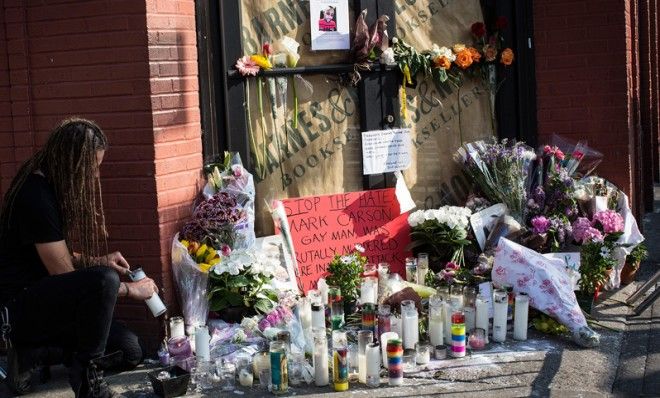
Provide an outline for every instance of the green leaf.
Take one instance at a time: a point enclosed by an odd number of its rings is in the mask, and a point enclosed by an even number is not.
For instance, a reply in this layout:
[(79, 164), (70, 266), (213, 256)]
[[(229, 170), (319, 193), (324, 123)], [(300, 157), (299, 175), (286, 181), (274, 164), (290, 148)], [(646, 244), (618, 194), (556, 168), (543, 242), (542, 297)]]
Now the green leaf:
[(243, 275), (238, 275), (231, 278), (229, 278), (227, 285), (231, 288), (237, 288), (247, 286), (252, 282), (245, 276)]
[(263, 314), (270, 312), (273, 308), (275, 304), (271, 301), (267, 299), (258, 299), (254, 304), (253, 308), (257, 311)]
[(241, 305), (243, 302), (243, 297), (241, 294), (233, 292), (227, 292), (226, 296), (225, 294), (225, 299), (227, 300), (230, 305), (235, 306)]
[(209, 310), (214, 311), (220, 311), (229, 306), (228, 302), (223, 298), (221, 297), (217, 297), (209, 300)]

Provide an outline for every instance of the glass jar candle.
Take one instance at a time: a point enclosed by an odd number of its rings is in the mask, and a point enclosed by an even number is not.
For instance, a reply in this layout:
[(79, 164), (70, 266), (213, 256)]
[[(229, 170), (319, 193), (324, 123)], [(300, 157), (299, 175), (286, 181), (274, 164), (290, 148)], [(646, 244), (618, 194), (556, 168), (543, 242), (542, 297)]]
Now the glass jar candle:
[(404, 349), (403, 356), (403, 370), (404, 374), (414, 373), (417, 371), (416, 356), (416, 349)]
[(185, 337), (185, 330), (184, 319), (181, 317), (173, 317), (169, 320), (170, 334), (170, 338)]
[(429, 320), (428, 333), (430, 342), (434, 346), (442, 344), (444, 340), (443, 333), (444, 328), (443, 319), (443, 301), (441, 296), (436, 294), (429, 299)]
[(338, 330), (342, 328), (344, 324), (344, 308), (343, 301), (339, 300), (341, 301), (336, 301), (332, 303), (331, 312), (331, 328), (333, 331)]
[(417, 272), (416, 267), (416, 259), (412, 257), (407, 257), (405, 260), (406, 277), (406, 281), (409, 282), (415, 283), (416, 281), (417, 274), (415, 273)]
[(485, 330), (481, 328), (475, 328), (469, 335), (468, 343), (471, 349), (476, 351), (485, 349), (486, 344), (486, 339)]
[(244, 387), (252, 387), (254, 379), (253, 373), (253, 369), (250, 356), (245, 355), (241, 355), (236, 358), (236, 370), (238, 374), (239, 384)]
[(366, 351), (367, 345), (373, 342), (373, 332), (370, 330), (360, 330), (357, 335), (358, 341), (358, 379), (360, 383), (366, 384), (367, 372), (367, 360)]
[(461, 310), (464, 306), (463, 285), (453, 284), (450, 289), (450, 299), (452, 307), (452, 311), (457, 311)]
[(496, 289), (493, 294), (493, 304), (494, 308), (493, 323), (493, 332), (492, 337), (494, 342), (503, 342), (506, 340), (507, 324), (508, 295), (507, 291), (502, 289)]
[(424, 344), (420, 343), (416, 344), (416, 363), (419, 365), (425, 365), (429, 363), (430, 362), (431, 354), (431, 346)]
[(450, 290), (449, 286), (445, 285), (444, 285), (437, 287), (437, 293), (441, 298), (442, 296), (443, 301), (447, 301), (448, 303), (450, 296)]
[(325, 328), (326, 323), (325, 320), (325, 308), (323, 304), (317, 303), (313, 303), (311, 306), (311, 314), (312, 328)]
[(404, 309), (405, 307), (402, 306), (402, 333), (404, 349), (414, 349), (416, 344), (419, 340), (419, 322), (418, 313), (413, 303), (412, 309), (408, 308)]
[(287, 350), (284, 341), (274, 341), (270, 343), (271, 391), (274, 394), (279, 395), (288, 393), (288, 371)]
[(399, 386), (403, 384), (403, 345), (401, 340), (397, 339), (389, 339), (386, 347), (387, 357), (387, 362), (389, 381), (389, 386)]
[(421, 285), (425, 285), (426, 277), (428, 273), (429, 269), (429, 258), (427, 253), (419, 253), (417, 259), (417, 268), (416, 283)]
[(363, 305), (367, 303), (376, 305), (377, 299), (377, 278), (373, 277), (364, 277), (361, 282), (360, 291), (361, 295), (360, 297), (360, 301)]
[(382, 303), (382, 302), (386, 297), (386, 293), (388, 286), (389, 273), (390, 267), (388, 263), (378, 263), (378, 270), (377, 268), (378, 278), (378, 303)]
[(362, 329), (365, 330), (371, 331), (373, 337), (376, 333), (376, 317), (375, 304), (367, 303), (363, 305), (361, 310), (362, 314)]
[(476, 320), (475, 327), (483, 329), (485, 332), (485, 343), (488, 344), (489, 317), (489, 308), (488, 303), (485, 299), (480, 296), (478, 296), (476, 300)]
[(515, 309), (513, 339), (523, 341), (527, 339), (528, 317), (529, 300), (529, 296), (525, 293), (517, 293), (515, 300)]
[(465, 317), (463, 311), (458, 311), (453, 313), (451, 317), (452, 323), (452, 356), (456, 358), (464, 357), (466, 353), (466, 342)]
[(366, 376), (366, 385), (369, 387), (378, 387), (380, 383), (381, 354), (380, 345), (377, 343), (369, 343), (366, 348), (366, 362), (367, 367)]
[(338, 330), (333, 330), (332, 335), (333, 357), (333, 384), (335, 391), (346, 391), (349, 387), (349, 373), (348, 344), (346, 332)]
[(378, 308), (378, 321), (377, 336), (390, 331), (391, 330), (390, 326), (391, 308), (388, 304), (381, 304)]
[(313, 350), (313, 362), (315, 382), (316, 386), (325, 386), (329, 384), (328, 353), (328, 347), (325, 327), (321, 328), (313, 328), (312, 331), (314, 345)]

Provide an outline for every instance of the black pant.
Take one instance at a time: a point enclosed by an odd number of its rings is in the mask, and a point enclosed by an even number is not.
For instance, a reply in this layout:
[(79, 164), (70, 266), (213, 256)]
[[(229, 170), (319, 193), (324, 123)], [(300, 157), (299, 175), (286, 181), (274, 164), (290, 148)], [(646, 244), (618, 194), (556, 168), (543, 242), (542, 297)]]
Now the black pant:
[(123, 325), (111, 321), (119, 286), (119, 277), (115, 271), (107, 267), (91, 267), (68, 273), (46, 277), (23, 291), (7, 305), (10, 312), (11, 338), (14, 346), (31, 348), (46, 347), (60, 347), (76, 356), (79, 360), (84, 361), (101, 356), (106, 352), (121, 350), (125, 353), (124, 361), (136, 365), (141, 361), (143, 355), (141, 346), (137, 337)]

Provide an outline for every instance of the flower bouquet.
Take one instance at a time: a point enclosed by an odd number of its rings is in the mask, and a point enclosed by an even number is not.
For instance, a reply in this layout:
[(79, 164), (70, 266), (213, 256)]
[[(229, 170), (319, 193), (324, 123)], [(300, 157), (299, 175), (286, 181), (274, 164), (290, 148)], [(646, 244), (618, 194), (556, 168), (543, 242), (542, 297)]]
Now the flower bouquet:
[(431, 264), (451, 262), (459, 267), (464, 265), (464, 248), (471, 243), (468, 239), (469, 218), (472, 213), (467, 207), (444, 206), (437, 209), (421, 210), (411, 213), (408, 218), (408, 222), (411, 228), (411, 243), (409, 248), (415, 252), (429, 252)]
[(231, 308), (239, 309), (238, 317), (242, 318), (247, 313), (267, 313), (275, 307), (278, 297), (277, 293), (271, 285), (273, 278), (289, 277), (285, 270), (281, 267), (277, 261), (260, 253), (252, 251), (233, 251), (217, 263), (209, 274), (209, 289), (208, 300), (212, 311), (224, 312)]
[(529, 189), (530, 175), (530, 167), (536, 155), (528, 146), (520, 142), (510, 145), (505, 138), (501, 143), (496, 142), (488, 143), (481, 141), (465, 144), (454, 153), (454, 160), (460, 164), (477, 185), (487, 199), (493, 203), (502, 203), (506, 205), (512, 217), (523, 225), (526, 214), (527, 193)]

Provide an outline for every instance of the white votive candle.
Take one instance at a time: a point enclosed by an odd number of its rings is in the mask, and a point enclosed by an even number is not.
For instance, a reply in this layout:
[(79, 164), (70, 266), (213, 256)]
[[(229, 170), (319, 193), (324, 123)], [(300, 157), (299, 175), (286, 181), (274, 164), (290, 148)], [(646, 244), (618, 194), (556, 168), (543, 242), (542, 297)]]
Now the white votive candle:
[(253, 373), (248, 369), (244, 368), (240, 370), (239, 375), (239, 382), (241, 386), (247, 387), (251, 387), (253, 383)]
[(451, 337), (451, 322), (452, 306), (449, 300), (443, 301), (443, 317), (444, 329), (443, 334), (445, 345), (451, 346), (452, 342)]
[(485, 332), (485, 342), (488, 343), (489, 319), (489, 309), (488, 302), (481, 297), (477, 297), (476, 302), (476, 328), (482, 328)]
[(523, 293), (519, 293), (515, 299), (514, 329), (513, 334), (513, 338), (516, 340), (527, 340), (528, 318), (528, 314), (529, 298), (527, 294)]
[(493, 295), (494, 306), (493, 329), (493, 341), (498, 342), (503, 342), (506, 340), (507, 324), (508, 300), (508, 294), (505, 290), (497, 289)]
[(402, 314), (403, 332), (403, 345), (404, 349), (414, 349), (419, 340), (419, 327), (418, 314), (416, 310), (407, 310)]
[(184, 321), (182, 317), (172, 317), (169, 322), (170, 330), (170, 338), (174, 338), (183, 337), (185, 336), (185, 330)]
[(367, 345), (366, 354), (367, 367), (366, 382), (367, 386), (372, 387), (378, 387), (380, 383), (381, 353), (379, 347), (380, 347), (378, 343), (371, 343)]

